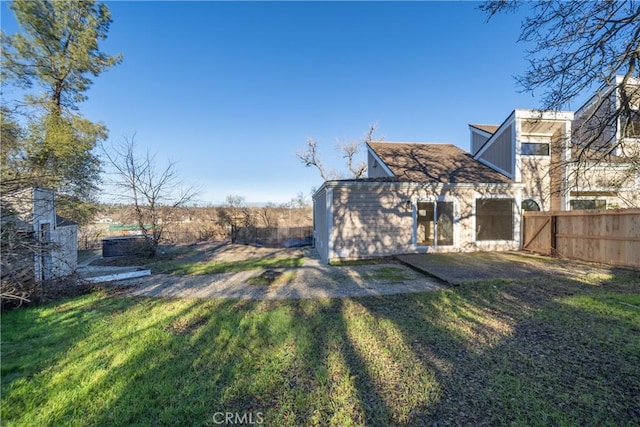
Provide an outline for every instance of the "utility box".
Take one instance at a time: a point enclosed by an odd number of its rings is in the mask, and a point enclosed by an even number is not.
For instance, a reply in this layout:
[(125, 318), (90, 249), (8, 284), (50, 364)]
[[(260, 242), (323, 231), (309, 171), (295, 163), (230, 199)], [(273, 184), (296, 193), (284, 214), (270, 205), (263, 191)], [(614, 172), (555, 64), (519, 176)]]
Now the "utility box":
[(102, 254), (103, 258), (123, 256), (138, 256), (148, 254), (148, 248), (146, 240), (144, 236), (122, 236), (120, 237), (115, 237), (107, 238), (102, 240)]

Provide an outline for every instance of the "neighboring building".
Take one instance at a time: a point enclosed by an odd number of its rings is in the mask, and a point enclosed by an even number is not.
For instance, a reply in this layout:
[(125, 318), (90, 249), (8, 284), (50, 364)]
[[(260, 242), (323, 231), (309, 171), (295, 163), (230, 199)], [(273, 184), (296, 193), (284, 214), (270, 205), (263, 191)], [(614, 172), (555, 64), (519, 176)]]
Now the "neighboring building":
[(368, 178), (356, 180), (335, 180), (325, 182), (314, 195), (314, 230), (315, 246), (323, 261), (328, 262), (335, 259), (354, 259), (407, 253), (494, 250), (516, 250), (520, 248), (520, 223), (523, 210), (561, 210), (612, 207), (636, 207), (640, 205), (640, 183), (637, 169), (623, 161), (624, 157), (610, 155), (605, 162), (594, 163), (586, 176), (581, 176), (583, 163), (576, 163), (576, 143), (572, 141), (572, 126), (575, 113), (514, 110), (501, 125), (469, 125), (471, 153), (449, 144), (371, 142), (367, 144), (368, 156)]
[[(11, 272), (20, 271), (20, 277), (40, 281), (66, 276), (73, 273), (77, 267), (77, 224), (57, 215), (55, 208), (55, 196), (53, 190), (32, 187), (2, 195), (2, 223), (3, 241), (3, 249), (12, 253), (2, 253), (3, 278)], [(20, 244), (10, 247), (11, 243), (25, 242), (27, 245)]]

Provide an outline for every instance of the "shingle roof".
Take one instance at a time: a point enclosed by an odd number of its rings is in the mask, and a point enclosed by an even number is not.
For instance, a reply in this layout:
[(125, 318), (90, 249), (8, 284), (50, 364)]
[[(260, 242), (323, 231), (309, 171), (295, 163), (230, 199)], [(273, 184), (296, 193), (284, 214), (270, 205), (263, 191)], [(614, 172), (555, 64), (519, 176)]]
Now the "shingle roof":
[(470, 126), (483, 131), (491, 134), (495, 133), (500, 126), (498, 125), (491, 125), (473, 124), (468, 125)]
[(394, 174), (399, 180), (418, 182), (463, 183), (513, 183), (511, 179), (477, 161), (467, 152), (451, 144), (415, 143), (388, 143), (370, 142), (369, 145), (378, 156)]

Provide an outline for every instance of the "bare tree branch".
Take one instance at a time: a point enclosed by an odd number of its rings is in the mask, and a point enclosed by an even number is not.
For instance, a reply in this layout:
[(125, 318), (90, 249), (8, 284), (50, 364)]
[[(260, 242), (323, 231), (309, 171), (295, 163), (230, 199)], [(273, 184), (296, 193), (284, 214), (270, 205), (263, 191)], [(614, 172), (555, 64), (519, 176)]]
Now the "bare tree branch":
[(130, 138), (125, 138), (123, 143), (118, 146), (108, 149), (103, 146), (103, 151), (108, 163), (113, 169), (111, 184), (120, 189), (119, 198), (126, 203), (130, 203), (133, 207), (138, 228), (146, 238), (151, 255), (155, 255), (157, 248), (163, 237), (164, 231), (169, 224), (177, 220), (176, 214), (194, 200), (197, 193), (196, 187), (184, 185), (177, 175), (174, 162), (170, 162), (163, 168), (158, 168), (155, 154), (151, 153), (147, 150), (144, 156), (138, 156), (135, 149), (135, 135)]

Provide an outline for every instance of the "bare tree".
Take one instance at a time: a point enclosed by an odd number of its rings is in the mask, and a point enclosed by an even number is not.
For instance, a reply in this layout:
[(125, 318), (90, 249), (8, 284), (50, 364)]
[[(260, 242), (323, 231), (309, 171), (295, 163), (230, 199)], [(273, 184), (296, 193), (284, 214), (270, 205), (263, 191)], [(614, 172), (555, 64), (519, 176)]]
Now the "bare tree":
[[(619, 147), (625, 136), (640, 136), (640, 117), (639, 112), (640, 86), (638, 79), (640, 71), (640, 1), (551, 1), (521, 2), (513, 0), (487, 1), (480, 7), (490, 18), (499, 13), (511, 12), (525, 5), (531, 10), (524, 20), (519, 40), (531, 44), (532, 48), (527, 51), (529, 69), (516, 80), (525, 92), (542, 91), (543, 95), (541, 108), (547, 110), (567, 109), (578, 96), (598, 88), (584, 122), (588, 124), (588, 129), (580, 129), (582, 150), (577, 154), (594, 161), (591, 147), (606, 155), (615, 152), (620, 153)], [(611, 105), (612, 88), (614, 94), (618, 93), (618, 102)], [(619, 132), (610, 132), (614, 126)]]
[(218, 212), (218, 221), (221, 226), (228, 227), (229, 232), (228, 235), (232, 243), (235, 243), (237, 239), (240, 228), (248, 228), (255, 227), (255, 219), (251, 210), (246, 203), (244, 197), (237, 195), (228, 195), (226, 198), (225, 203)]
[(136, 222), (141, 233), (145, 236), (150, 256), (155, 256), (159, 244), (163, 237), (163, 233), (168, 225), (179, 220), (179, 213), (197, 196), (197, 189), (193, 186), (184, 184), (178, 177), (175, 167), (175, 163), (170, 162), (163, 168), (158, 167), (155, 156), (148, 151), (143, 156), (137, 155), (134, 137), (125, 138), (123, 143), (118, 146), (103, 150), (108, 163), (113, 169), (112, 184), (123, 191), (118, 196), (123, 201), (132, 205)]
[[(336, 144), (335, 149), (340, 153), (342, 158), (346, 160), (346, 167), (348, 171), (349, 178), (359, 179), (365, 177), (367, 165), (365, 161), (358, 161), (357, 156), (365, 143), (372, 140), (378, 125), (372, 124), (362, 140), (360, 141), (353, 140), (345, 142), (340, 142)], [(311, 166), (317, 169), (323, 181), (334, 179), (339, 179), (344, 177), (342, 173), (335, 171), (330, 171), (325, 168), (318, 150), (318, 142), (314, 138), (308, 137), (306, 141), (306, 149), (295, 153), (296, 157), (307, 167)]]
[(278, 217), (277, 206), (273, 202), (269, 202), (257, 209), (257, 214), (262, 223), (263, 226), (268, 228), (277, 227), (278, 225)]

